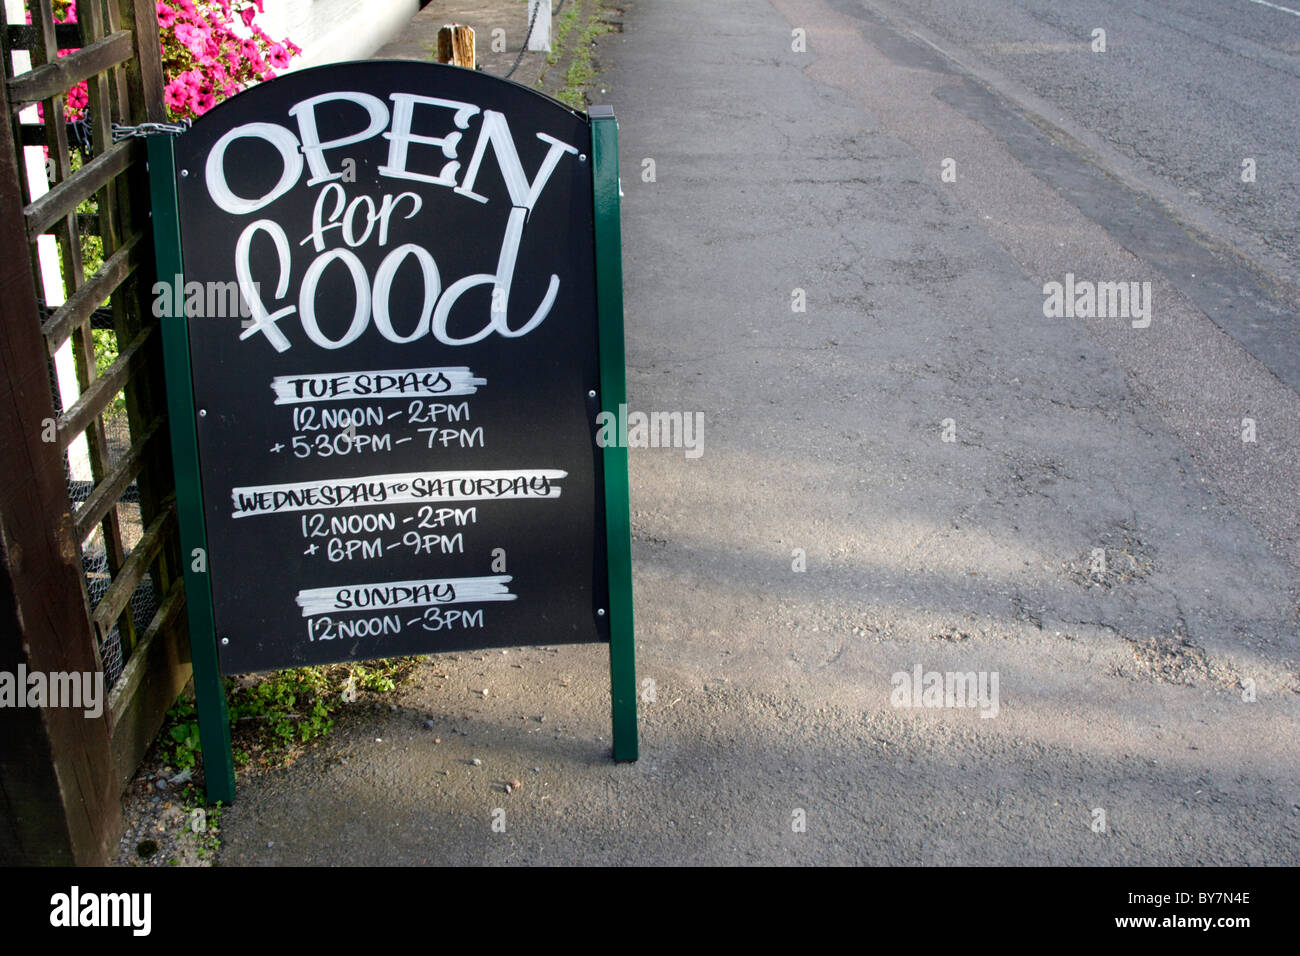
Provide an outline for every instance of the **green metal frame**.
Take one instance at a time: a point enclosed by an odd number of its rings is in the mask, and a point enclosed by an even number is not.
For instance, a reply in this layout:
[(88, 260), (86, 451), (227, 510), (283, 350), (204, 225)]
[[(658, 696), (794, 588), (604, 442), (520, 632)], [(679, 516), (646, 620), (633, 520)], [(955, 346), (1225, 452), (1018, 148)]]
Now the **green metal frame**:
[[(172, 315), (173, 295), (169, 295), (161, 318), (167, 398), (174, 471), (195, 696), (198, 709), (206, 791), (209, 802), (230, 803), (235, 796), (235, 783), (227, 704), (218, 661), (198, 451), (190, 353), (185, 314)], [(157, 278), (166, 283), (182, 281), (184, 275), (173, 141), (171, 135), (148, 136), (152, 220)], [(203, 570), (195, 570), (196, 558), (201, 557)]]
[[(591, 122), (596, 281), (602, 411), (618, 416), (619, 406), (626, 404), (626, 387), (619, 175), (617, 145), (617, 122), (611, 107), (593, 107), (588, 114)], [(637, 695), (635, 661), (628, 464), (627, 448), (622, 440), (603, 447), (604, 482), (609, 592), (610, 662), (614, 760), (630, 761), (638, 758)]]

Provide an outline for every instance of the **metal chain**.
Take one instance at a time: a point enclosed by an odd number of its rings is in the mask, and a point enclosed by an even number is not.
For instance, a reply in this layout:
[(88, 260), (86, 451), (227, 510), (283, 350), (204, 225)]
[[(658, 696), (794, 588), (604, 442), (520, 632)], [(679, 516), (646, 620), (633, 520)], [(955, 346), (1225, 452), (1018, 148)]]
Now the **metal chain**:
[(542, 2), (549, 2), (549, 0), (537, 0), (533, 12), (523, 44), (511, 68), (503, 77), (508, 80), (518, 67), (527, 48)]
[(83, 117), (79, 120), (67, 121), (66, 125), (69, 135), (71, 146), (79, 150), (85, 158), (92, 146), (93, 138), (91, 126), (92, 110), (87, 106), (83, 112)]
[(112, 139), (114, 143), (133, 137), (142, 137), (157, 134), (165, 134), (174, 135), (182, 133), (189, 129), (190, 122), (187, 118), (174, 123), (148, 122), (137, 125), (112, 124)]

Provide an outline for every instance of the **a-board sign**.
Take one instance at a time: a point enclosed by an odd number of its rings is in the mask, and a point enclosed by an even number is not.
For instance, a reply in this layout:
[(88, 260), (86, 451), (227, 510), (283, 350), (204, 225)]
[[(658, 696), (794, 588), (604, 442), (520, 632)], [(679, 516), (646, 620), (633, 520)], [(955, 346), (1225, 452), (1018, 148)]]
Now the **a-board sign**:
[[(184, 544), (202, 543), (186, 578), (210, 594), (211, 625), (222, 674), (469, 648), (610, 641), (612, 617), (630, 618), (630, 598), (621, 568), (626, 541), (626, 462), (596, 445), (595, 415), (623, 400), (621, 285), (616, 249), (604, 248), (606, 287), (597, 290), (598, 121), (526, 88), (472, 71), (415, 62), (369, 61), (301, 70), (253, 88), (211, 110), (183, 134), (150, 143), (159, 278)], [(606, 148), (606, 186), (617, 237), (616, 157)], [(605, 471), (612, 459), (616, 492), (613, 526)], [(197, 474), (185, 481), (186, 457), (197, 452)]]

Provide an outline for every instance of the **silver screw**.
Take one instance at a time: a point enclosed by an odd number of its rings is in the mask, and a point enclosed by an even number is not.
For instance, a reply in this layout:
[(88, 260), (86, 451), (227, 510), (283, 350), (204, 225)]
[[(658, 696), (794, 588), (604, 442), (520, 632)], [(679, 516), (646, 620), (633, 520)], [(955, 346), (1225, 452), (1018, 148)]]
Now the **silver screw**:
[(597, 609), (597, 616), (601, 616), (601, 617), (605, 616), (606, 612), (605, 608)]
[(180, 172), (180, 176), (183, 178), (188, 177), (189, 173), (188, 169), (182, 169)]
[(588, 395), (589, 398), (595, 398), (597, 394), (595, 390), (589, 390)]
[(223, 637), (221, 640), (221, 644), (224, 646), (229, 645), (230, 641), (229, 638), (227, 638)]
[(580, 154), (579, 157), (579, 161), (584, 163), (587, 159), (587, 155), (585, 154)]
[(206, 409), (201, 409), (197, 412), (199, 417), (206, 417), (207, 413)]

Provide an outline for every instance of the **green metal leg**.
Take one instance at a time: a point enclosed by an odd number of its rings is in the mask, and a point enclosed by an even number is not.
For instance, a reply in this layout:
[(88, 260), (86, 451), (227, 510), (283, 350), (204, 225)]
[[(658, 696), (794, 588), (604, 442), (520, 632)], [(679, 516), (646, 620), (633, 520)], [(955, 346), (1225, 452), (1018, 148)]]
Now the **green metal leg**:
[[(617, 126), (612, 107), (593, 107), (589, 114), (592, 122), (592, 160), (598, 320), (602, 410), (616, 415), (626, 399)], [(637, 695), (631, 563), (628, 463), (627, 450), (621, 441), (603, 448), (610, 608), (610, 662), (614, 760), (634, 761), (638, 758)]]
[[(173, 315), (169, 304), (161, 318), (169, 421), (176, 481), (176, 492), (195, 693), (197, 702), (208, 802), (230, 803), (234, 799), (235, 786), (228, 711), (218, 661), (201, 489), (188, 335), (184, 315)], [(159, 282), (182, 283), (183, 267), (172, 137), (157, 134), (148, 138), (148, 147), (155, 254)]]

